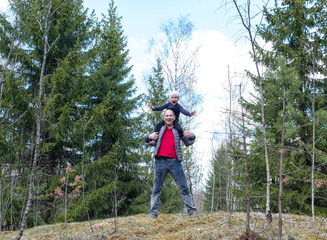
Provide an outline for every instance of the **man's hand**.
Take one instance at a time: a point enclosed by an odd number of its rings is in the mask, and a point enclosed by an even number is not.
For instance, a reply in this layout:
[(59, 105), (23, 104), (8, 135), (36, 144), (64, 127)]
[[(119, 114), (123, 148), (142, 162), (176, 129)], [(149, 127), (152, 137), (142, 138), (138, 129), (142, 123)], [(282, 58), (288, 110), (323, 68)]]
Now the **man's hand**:
[(190, 116), (194, 116), (196, 113), (196, 111), (194, 111), (190, 113)]
[(148, 139), (157, 140), (158, 138), (158, 132), (154, 132), (150, 134), (149, 133)]
[(194, 139), (195, 135), (191, 132), (189, 130), (185, 130), (187, 131), (184, 131), (184, 136), (188, 138)]
[(155, 109), (153, 105), (150, 103), (148, 105), (152, 111), (153, 110)]

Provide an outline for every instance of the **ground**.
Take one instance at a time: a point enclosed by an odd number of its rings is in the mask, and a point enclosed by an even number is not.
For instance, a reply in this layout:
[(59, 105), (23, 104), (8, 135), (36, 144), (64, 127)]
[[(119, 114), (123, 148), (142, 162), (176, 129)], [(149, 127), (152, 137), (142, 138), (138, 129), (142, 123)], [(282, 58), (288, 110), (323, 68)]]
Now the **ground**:
[[(173, 240), (183, 240), (204, 239), (208, 240), (219, 239), (245, 239), (241, 237), (245, 230), (245, 226), (246, 222), (245, 213), (232, 213), (231, 215), (225, 212), (217, 212), (215, 213), (203, 213), (193, 216), (182, 213), (176, 214), (162, 214), (156, 219), (151, 219), (145, 214), (118, 218), (118, 232), (114, 233), (115, 227), (114, 219), (95, 220), (91, 222), (94, 233), (93, 234), (89, 222), (78, 222), (70, 223), (66, 226), (63, 224), (45, 225), (32, 228), (25, 230), (22, 240), (43, 240), (47, 239), (70, 240), (130, 239)], [(318, 240), (327, 239), (327, 219), (323, 218), (316, 218), (314, 223), (309, 216), (283, 214), (283, 239), (288, 240), (294, 239), (309, 240)], [(251, 231), (255, 225), (254, 232), (258, 233), (259, 239), (278, 239), (278, 215), (273, 215), (273, 221), (264, 232), (260, 233), (264, 228), (265, 222), (264, 214), (260, 213), (251, 214)], [(0, 239), (5, 240), (14, 239), (18, 232), (0, 232)]]

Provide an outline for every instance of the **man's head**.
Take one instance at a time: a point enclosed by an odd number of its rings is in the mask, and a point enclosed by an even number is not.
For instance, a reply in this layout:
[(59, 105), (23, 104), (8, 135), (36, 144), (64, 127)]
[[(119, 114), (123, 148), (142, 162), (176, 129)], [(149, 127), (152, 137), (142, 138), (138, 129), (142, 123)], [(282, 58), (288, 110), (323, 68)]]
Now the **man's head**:
[(179, 93), (176, 91), (172, 91), (170, 94), (170, 100), (173, 105), (176, 105), (179, 99)]
[(173, 126), (173, 123), (175, 119), (175, 116), (174, 112), (170, 109), (166, 109), (164, 113), (164, 120), (166, 125), (170, 128), (174, 127)]

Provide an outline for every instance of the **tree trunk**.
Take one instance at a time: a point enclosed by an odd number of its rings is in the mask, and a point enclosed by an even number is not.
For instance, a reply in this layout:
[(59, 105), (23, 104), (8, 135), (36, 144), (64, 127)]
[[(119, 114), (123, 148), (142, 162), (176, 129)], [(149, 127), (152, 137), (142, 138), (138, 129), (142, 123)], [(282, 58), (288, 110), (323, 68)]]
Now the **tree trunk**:
[(283, 162), (285, 149), (284, 148), (285, 128), (286, 108), (285, 89), (285, 84), (283, 87), (284, 94), (283, 99), (283, 113), (282, 132), (281, 146), (280, 153), (280, 164), (279, 181), (280, 185), (279, 186), (279, 197), (278, 201), (279, 217), (279, 222), (278, 235), (279, 239), (282, 239), (282, 203), (283, 183)]
[(3, 210), (2, 195), (2, 191), (3, 187), (2, 183), (2, 179), (0, 177), (0, 232), (2, 232), (3, 219), (2, 208)]
[[(250, 231), (250, 205), (249, 186), (249, 175), (247, 163), (247, 153), (246, 142), (245, 125), (245, 121), (244, 117), (243, 106), (241, 111), (242, 115), (242, 121), (243, 139), (243, 143), (244, 159), (244, 163), (245, 177), (244, 182), (245, 180), (246, 198), (246, 230), (248, 234)], [(241, 90), (241, 83), (240, 86), (240, 99), (242, 99)]]
[[(266, 215), (268, 216), (270, 213), (270, 170), (268, 154), (268, 143), (266, 135), (266, 133), (264, 107), (263, 89), (262, 86), (263, 79), (260, 72), (258, 58), (255, 50), (255, 46), (256, 42), (252, 34), (251, 27), (251, 13), (250, 8), (251, 4), (250, 0), (248, 0), (247, 5), (247, 17), (246, 21), (244, 18), (241, 12), (236, 0), (232, 0), (237, 10), (242, 22), (242, 24), (248, 33), (253, 55), (257, 73), (260, 83), (260, 93), (261, 107), (262, 129), (264, 141), (265, 158), (266, 166), (266, 180), (267, 184), (266, 191)], [(269, 224), (270, 219), (268, 217), (267, 220)], [(246, 22), (247, 19), (247, 23)]]
[[(119, 169), (118, 164), (119, 157), (118, 156), (118, 148), (116, 145), (116, 154), (114, 174), (114, 179), (115, 177), (114, 184), (114, 215), (115, 213), (114, 220), (115, 229), (114, 232), (117, 233), (118, 233), (118, 198), (117, 193), (118, 177), (118, 173)], [(119, 138), (118, 141), (119, 143)]]
[(85, 137), (85, 130), (88, 124), (93, 118), (93, 115), (92, 117), (85, 125), (83, 122), (83, 149), (82, 166), (82, 192), (84, 208), (87, 215), (88, 220), (92, 233), (94, 233), (94, 232), (90, 218), (89, 212), (87, 206), (86, 206), (85, 189), (85, 175), (84, 171), (85, 153), (85, 142), (86, 144)]
[[(235, 154), (234, 153), (234, 141), (233, 137), (232, 118), (232, 104), (233, 100), (232, 93), (232, 89), (233, 89), (231, 80), (230, 76), (230, 72), (229, 65), (228, 66), (228, 76), (229, 94), (229, 107), (228, 122), (229, 134), (229, 138), (231, 150), (231, 158), (230, 156), (231, 162), (231, 177), (230, 175), (231, 181), (231, 188), (233, 189), (235, 186), (235, 184), (233, 180), (234, 174), (234, 164), (235, 166), (234, 158)], [(234, 195), (233, 197), (231, 193), (231, 212), (233, 212), (234, 208)]]
[(15, 186), (14, 185), (14, 180), (13, 171), (11, 171), (10, 175), (11, 179), (11, 183), (10, 198), (10, 223), (11, 231), (13, 231), (13, 194)]
[(16, 240), (21, 239), (26, 226), (27, 221), (27, 217), (31, 209), (33, 196), (34, 196), (34, 182), (39, 154), (40, 141), (41, 131), (41, 120), (42, 116), (41, 113), (42, 107), (43, 85), (44, 78), (45, 72), (45, 68), (48, 51), (48, 36), (50, 25), (50, 20), (52, 4), (52, 0), (50, 0), (49, 3), (48, 8), (46, 8), (45, 25), (43, 34), (44, 40), (44, 53), (43, 57), (41, 70), (39, 84), (39, 92), (37, 109), (36, 122), (36, 133), (35, 144), (34, 155), (31, 169), (31, 173), (29, 179), (29, 183), (28, 198), (26, 207), (23, 216), (20, 229), (18, 235), (16, 236)]
[(314, 77), (313, 82), (313, 91), (314, 91), (313, 95), (312, 106), (313, 124), (313, 139), (312, 156), (312, 160), (311, 179), (311, 184), (312, 190), (311, 188), (312, 208), (312, 221), (315, 221), (315, 207), (314, 203), (315, 197), (315, 187), (314, 183), (315, 179), (314, 177), (315, 167), (315, 129), (316, 122), (315, 109), (315, 103), (316, 93), (315, 84), (316, 82)]
[(210, 212), (212, 213), (213, 211), (214, 201), (215, 185), (215, 163), (214, 156), (212, 157), (213, 167), (213, 171), (212, 186), (212, 191), (211, 195), (212, 193), (211, 200), (211, 207)]
[(66, 227), (67, 225), (67, 213), (68, 203), (67, 199), (68, 195), (68, 186), (69, 182), (68, 181), (69, 175), (70, 174), (66, 173), (65, 185), (64, 200), (64, 223)]

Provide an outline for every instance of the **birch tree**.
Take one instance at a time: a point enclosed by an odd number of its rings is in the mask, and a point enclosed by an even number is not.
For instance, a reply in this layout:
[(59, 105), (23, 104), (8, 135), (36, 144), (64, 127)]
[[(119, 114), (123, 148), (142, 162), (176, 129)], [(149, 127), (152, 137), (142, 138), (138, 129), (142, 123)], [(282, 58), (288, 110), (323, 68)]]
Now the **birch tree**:
[(316, 98), (316, 80), (314, 76), (313, 81), (313, 89), (312, 108), (313, 121), (312, 124), (312, 154), (311, 152), (312, 158), (311, 177), (311, 205), (312, 217), (312, 221), (315, 221), (315, 183), (314, 185), (315, 179), (315, 164), (316, 144), (316, 114), (315, 110)]
[(260, 83), (260, 89), (259, 94), (260, 92), (261, 114), (261, 123), (263, 135), (263, 140), (265, 153), (266, 171), (266, 209), (267, 221), (270, 222), (270, 218), (267, 216), (270, 216), (270, 175), (270, 167), (268, 153), (268, 143), (266, 131), (265, 112), (264, 100), (263, 93), (263, 87), (262, 89), (263, 79), (262, 74), (260, 70), (260, 65), (256, 49), (257, 42), (256, 41), (256, 36), (257, 34), (253, 27), (252, 23), (253, 19), (253, 16), (256, 16), (256, 13), (252, 15), (252, 10), (251, 8), (253, 5), (250, 0), (248, 0), (242, 7), (236, 0), (232, 0), (237, 12), (243, 26), (246, 31), (248, 40), (250, 41), (251, 47), (251, 52), (253, 56), (256, 69), (256, 73)]
[[(246, 199), (246, 231), (248, 236), (251, 235), (250, 232), (250, 204), (249, 185), (249, 176), (248, 165), (247, 146), (246, 140), (245, 125), (245, 117), (243, 108), (241, 109), (242, 123), (242, 129), (243, 145), (244, 171), (245, 175), (244, 176), (244, 182), (246, 194), (245, 201)], [(240, 83), (240, 99), (242, 98), (242, 94), (241, 85)]]
[[(21, 223), (21, 226), (18, 235), (16, 236), (16, 240), (21, 239), (25, 229), (27, 221), (27, 217), (31, 209), (32, 201), (34, 194), (34, 184), (35, 176), (37, 168), (37, 162), (39, 157), (39, 153), (41, 133), (42, 108), (42, 100), (44, 88), (45, 69), (48, 54), (51, 49), (52, 45), (50, 47), (48, 39), (51, 23), (51, 16), (58, 8), (53, 11), (52, 6), (53, 0), (49, 0), (49, 1), (45, 3), (44, 8), (45, 11), (42, 19), (36, 19), (43, 34), (43, 39), (44, 43), (43, 50), (43, 57), (40, 74), (39, 83), (39, 88), (38, 99), (36, 109), (36, 121), (35, 142), (33, 158), (29, 180), (29, 186), (27, 203), (25, 209)], [(63, 1), (62, 4), (63, 4), (67, 1)], [(42, 24), (43, 18), (45, 20)]]

